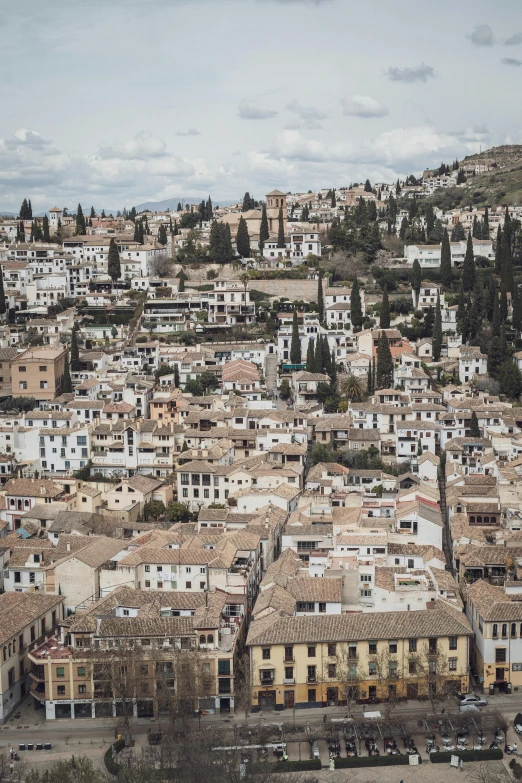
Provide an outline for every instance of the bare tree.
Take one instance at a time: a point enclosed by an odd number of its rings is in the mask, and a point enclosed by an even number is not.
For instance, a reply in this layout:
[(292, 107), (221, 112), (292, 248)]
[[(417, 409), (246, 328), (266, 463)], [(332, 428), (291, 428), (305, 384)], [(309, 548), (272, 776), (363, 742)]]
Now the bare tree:
[(409, 656), (409, 671), (414, 677), (420, 687), (419, 694), (427, 697), (430, 702), (432, 710), (435, 714), (439, 705), (459, 690), (460, 678), (456, 673), (452, 676), (449, 666), (448, 657), (440, 651), (437, 645), (426, 642)]
[(341, 250), (337, 250), (331, 254), (329, 259), (323, 259), (320, 266), (327, 272), (334, 272), (337, 279), (352, 280), (356, 277), (360, 277), (368, 272), (368, 266), (362, 253), (355, 253), (351, 254)]
[(245, 723), (251, 709), (252, 703), (252, 693), (251, 674), (250, 659), (247, 652), (241, 656), (238, 656), (235, 662), (234, 695), (234, 701), (235, 709), (239, 711), (243, 711), (245, 716)]
[(173, 258), (159, 257), (152, 260), (150, 264), (150, 271), (151, 275), (162, 278), (173, 277), (174, 273), (173, 266), (174, 266), (174, 262)]

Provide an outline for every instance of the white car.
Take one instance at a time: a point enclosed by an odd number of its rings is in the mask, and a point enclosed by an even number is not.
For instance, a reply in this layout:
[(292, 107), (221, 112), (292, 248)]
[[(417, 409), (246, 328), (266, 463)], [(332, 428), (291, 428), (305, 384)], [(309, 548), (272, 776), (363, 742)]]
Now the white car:
[(477, 695), (473, 694), (465, 694), (459, 696), (460, 706), (470, 705), (479, 706), (486, 706), (488, 703), (487, 699)]

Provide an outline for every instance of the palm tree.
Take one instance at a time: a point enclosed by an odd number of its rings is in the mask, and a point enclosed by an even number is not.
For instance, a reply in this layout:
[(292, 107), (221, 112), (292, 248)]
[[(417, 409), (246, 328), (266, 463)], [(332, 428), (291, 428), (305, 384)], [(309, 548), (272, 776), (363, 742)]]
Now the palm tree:
[(353, 401), (359, 401), (363, 398), (364, 391), (360, 380), (357, 376), (350, 374), (340, 380), (340, 390), (342, 395)]
[(245, 304), (245, 313), (246, 315), (247, 297), (247, 290), (248, 284), (250, 281), (250, 277), (248, 273), (244, 272), (239, 275), (239, 281), (243, 283), (244, 288), (245, 292), (244, 300)]

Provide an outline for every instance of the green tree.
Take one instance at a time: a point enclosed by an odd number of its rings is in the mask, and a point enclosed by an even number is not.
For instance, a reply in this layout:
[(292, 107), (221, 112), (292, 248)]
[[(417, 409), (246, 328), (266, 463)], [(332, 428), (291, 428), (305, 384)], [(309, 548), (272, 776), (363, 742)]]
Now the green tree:
[(503, 350), (502, 340), (500, 335), (494, 335), (491, 339), (488, 350), (487, 369), (489, 375), (493, 378), (498, 379), (501, 367), (505, 358), (502, 354)]
[(473, 246), (471, 233), (468, 233), (467, 246), (463, 265), (462, 280), (464, 291), (472, 291), (475, 284), (475, 264)]
[(422, 272), (421, 267), (419, 262), (416, 258), (413, 263), (412, 270), (412, 288), (415, 294), (415, 304), (418, 305), (418, 300), (420, 292), (422, 281)]
[(388, 339), (385, 332), (383, 330), (380, 334), (377, 347), (377, 366), (376, 389), (391, 388), (393, 383), (393, 374), (394, 370), (393, 361)]
[(489, 240), (490, 236), (489, 219), (489, 212), (487, 204), (485, 207), (484, 216), (481, 233), (481, 239)]
[(434, 361), (440, 361), (443, 335), (442, 328), (442, 319), (440, 301), (440, 294), (438, 291), (437, 296), (437, 300), (435, 312), (435, 318), (433, 330), (433, 339), (432, 344)]
[(285, 238), (284, 223), (282, 207), (280, 207), (278, 217), (278, 229), (277, 248), (285, 248)]
[(81, 366), (79, 355), (79, 348), (77, 338), (76, 324), (75, 324), (72, 331), (71, 338), (71, 346), (70, 351), (71, 367), (73, 372), (77, 372)]
[(315, 373), (322, 373), (324, 361), (323, 360), (323, 342), (319, 334), (316, 341), (314, 361), (315, 369)]
[(0, 266), (0, 315), (5, 315), (7, 309), (6, 305), (6, 301), (4, 289), (3, 270)]
[(492, 335), (495, 336), (500, 337), (501, 332), (501, 328), (500, 307), (498, 294), (495, 289), (495, 295), (493, 303), (492, 326)]
[(262, 215), (260, 227), (260, 251), (262, 252), (265, 241), (269, 238), (269, 230), (267, 214), (266, 207), (264, 203), (262, 210)]
[(319, 272), (318, 281), (317, 306), (318, 318), (321, 325), (324, 321), (325, 314), (324, 309), (323, 283), (322, 271)]
[(441, 247), (441, 254), (440, 277), (442, 284), (447, 287), (452, 283), (452, 274), (451, 251), (449, 238), (447, 229), (444, 229), (444, 232)]
[(42, 237), (44, 242), (50, 242), (50, 238), (49, 221), (47, 215), (44, 215), (42, 222)]
[(359, 282), (356, 276), (352, 285), (350, 300), (350, 314), (351, 322), (355, 332), (361, 329), (363, 322), (362, 306), (361, 299)]
[(476, 411), (472, 411), (470, 426), (470, 437), (479, 437), (481, 435), (477, 416), (475, 412)]
[(501, 273), (503, 261), (502, 235), (501, 228), (499, 224), (497, 231), (495, 251), (495, 273), (499, 275)]
[(166, 226), (162, 223), (159, 228), (157, 238), (158, 243), (164, 246), (167, 245), (167, 233)]
[(435, 320), (435, 314), (434, 310), (431, 305), (425, 313), (423, 325), (423, 337), (433, 337), (433, 332)]
[[(362, 399), (364, 392), (361, 380), (356, 376), (352, 374), (345, 376), (341, 376), (340, 385), (340, 390), (341, 394), (350, 400), (356, 402)], [(371, 378), (371, 371), (368, 376)]]
[(315, 365), (314, 338), (310, 337), (308, 342), (306, 362), (306, 372), (316, 372)]
[(516, 365), (512, 359), (507, 359), (502, 365), (500, 369), (500, 375), (499, 380), (502, 393), (511, 398), (517, 398), (522, 391), (522, 376)]
[(367, 192), (372, 192), (372, 187), (370, 182), (368, 178), (365, 182), (364, 187), (364, 191)]
[(241, 216), (239, 221), (236, 239), (236, 245), (238, 254), (243, 258), (247, 258), (251, 256), (250, 240), (246, 220)]
[(75, 235), (86, 235), (86, 224), (85, 219), (81, 205), (82, 204), (78, 204), (76, 216), (76, 226)]
[(379, 324), (381, 329), (388, 329), (390, 326), (390, 308), (388, 295), (387, 288), (385, 287), (381, 304), (380, 313), (380, 319)]
[(198, 376), (198, 380), (203, 388), (205, 394), (215, 391), (219, 385), (216, 375), (208, 370), (206, 370)]
[(465, 232), (462, 223), (458, 222), (454, 226), (452, 230), (451, 237), (451, 242), (456, 242), (465, 240), (466, 238)]
[(143, 516), (145, 521), (153, 520), (157, 520), (165, 515), (166, 511), (165, 504), (161, 501), (149, 501), (144, 504), (143, 512)]
[(183, 269), (181, 269), (178, 275), (179, 282), (178, 285), (178, 292), (184, 292), (185, 290), (185, 281), (189, 278), (186, 274)]
[(299, 333), (297, 311), (298, 310), (294, 309), (293, 317), (292, 330), (291, 344), (290, 353), (290, 360), (291, 364), (301, 364), (301, 343)]
[(281, 399), (286, 400), (290, 398), (291, 392), (289, 382), (285, 377), (281, 382), (279, 390), (279, 395)]
[(189, 379), (185, 384), (185, 391), (192, 394), (194, 396), (203, 396), (204, 392), (203, 387), (199, 380), (193, 379)]
[(503, 324), (506, 322), (508, 315), (508, 304), (506, 288), (503, 282), (501, 289), (499, 308), (500, 323)]
[(180, 379), (179, 368), (178, 364), (174, 364), (174, 387), (179, 389), (180, 385)]
[(109, 247), (108, 260), (108, 274), (115, 283), (121, 276), (121, 268), (119, 251), (114, 238), (111, 238)]
[(171, 524), (180, 523), (185, 523), (191, 520), (191, 514), (186, 504), (179, 502), (171, 501), (166, 508), (166, 518)]
[(72, 383), (69, 365), (69, 360), (68, 356), (65, 357), (64, 370), (62, 384), (62, 393), (69, 394), (73, 392)]

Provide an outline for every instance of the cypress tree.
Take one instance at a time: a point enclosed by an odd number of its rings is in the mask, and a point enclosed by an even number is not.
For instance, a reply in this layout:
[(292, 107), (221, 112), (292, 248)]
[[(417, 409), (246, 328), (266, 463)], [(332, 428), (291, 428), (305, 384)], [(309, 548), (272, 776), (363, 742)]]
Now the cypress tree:
[(376, 389), (376, 379), (377, 375), (376, 366), (376, 358), (377, 357), (373, 356), (372, 361), (372, 388), (374, 393)]
[(241, 215), (236, 236), (236, 243), (237, 251), (242, 258), (250, 257), (251, 253), (250, 244), (250, 240), (246, 221), (244, 219)]
[(393, 383), (393, 361), (388, 339), (384, 331), (381, 331), (377, 348), (377, 366), (376, 389), (390, 388)]
[(372, 377), (373, 376), (372, 369), (373, 362), (371, 361), (370, 361), (368, 366), (367, 385), (367, 392), (368, 396), (372, 395), (373, 394), (373, 390)]
[(481, 238), (481, 225), (478, 220), (476, 215), (475, 215), (473, 220), (472, 229), (472, 234), (474, 238)]
[(180, 384), (180, 382), (179, 367), (177, 363), (174, 366), (174, 384), (175, 388), (179, 388)]
[(502, 363), (502, 344), (500, 336), (493, 336), (489, 344), (487, 364), (487, 370), (489, 375), (494, 378), (498, 378), (499, 369)]
[(459, 291), (458, 303), (457, 312), (457, 323), (458, 331), (462, 334), (464, 329), (464, 325), (466, 316), (466, 305), (464, 292), (463, 285), (461, 280)]
[(510, 224), (505, 223), (502, 241), (502, 256), (501, 279), (501, 284), (505, 286), (507, 291), (511, 293), (514, 287), (513, 262), (512, 258), (511, 239), (510, 234), (511, 228)]
[(165, 224), (161, 224), (158, 231), (157, 239), (158, 243), (164, 246), (167, 244), (167, 232)]
[(69, 365), (69, 359), (66, 354), (64, 366), (64, 370), (62, 382), (62, 393), (70, 394), (73, 390)]
[(443, 335), (442, 328), (442, 321), (440, 301), (440, 294), (438, 291), (437, 296), (437, 301), (435, 313), (435, 318), (433, 330), (433, 339), (432, 343), (433, 351), (433, 357), (434, 361), (439, 361), (441, 353)]
[(516, 330), (520, 331), (522, 324), (522, 302), (517, 284), (516, 286), (515, 284), (514, 289), (512, 296), (512, 322), (513, 326)]
[(311, 372), (315, 372), (315, 366), (314, 343), (314, 338), (310, 337), (308, 342), (306, 362), (306, 371)]
[(323, 369), (323, 357), (322, 353), (323, 349), (323, 343), (320, 335), (317, 336), (315, 350), (314, 361), (315, 373), (321, 373)]
[(481, 239), (489, 240), (490, 236), (489, 221), (489, 212), (487, 204), (484, 213), (484, 218), (482, 226), (482, 234)]
[(450, 285), (452, 281), (452, 273), (451, 252), (449, 236), (446, 228), (444, 232), (441, 245), (441, 253), (440, 276), (442, 284), (446, 287)]
[(145, 239), (144, 240), (145, 235), (145, 230), (144, 226), (143, 219), (141, 219), (136, 221), (136, 222), (138, 226), (138, 240), (143, 246)]
[(337, 367), (336, 362), (335, 351), (333, 348), (330, 357), (330, 376), (332, 391), (333, 395), (337, 393)]
[(282, 207), (279, 208), (278, 223), (278, 231), (277, 248), (285, 248), (285, 240), (284, 223), (283, 216)]
[(472, 411), (470, 426), (470, 437), (480, 437), (480, 432), (478, 420), (476, 413)]
[(452, 230), (451, 237), (451, 241), (454, 242), (465, 240), (466, 236), (462, 224), (458, 221), (454, 226)]
[(71, 338), (70, 359), (71, 357), (71, 367), (74, 372), (78, 371), (80, 368), (79, 349), (78, 345), (76, 328), (76, 324), (75, 324), (72, 331)]
[(75, 230), (76, 235), (85, 235), (86, 231), (86, 224), (85, 219), (81, 205), (82, 204), (78, 204), (77, 212), (76, 217), (76, 232)]
[(111, 278), (114, 282), (121, 277), (121, 269), (120, 258), (118, 250), (115, 239), (111, 238), (109, 247), (108, 260), (108, 273)]
[(329, 348), (328, 341), (325, 334), (322, 339), (323, 344), (322, 349), (323, 371), (330, 376), (331, 374), (331, 356)]
[(135, 242), (140, 242), (139, 227), (139, 221), (135, 221), (134, 226), (134, 233), (133, 238)]
[(96, 218), (96, 214), (93, 206), (91, 206), (90, 214), (90, 218)]
[(185, 288), (185, 280), (187, 279), (187, 275), (185, 273), (183, 269), (182, 269), (179, 274), (178, 276), (179, 280), (178, 287), (178, 292), (184, 292)]
[(225, 224), (224, 241), (224, 245), (226, 256), (226, 263), (230, 263), (234, 255), (232, 244), (231, 230), (229, 224)]
[(434, 310), (431, 305), (427, 311), (426, 311), (424, 316), (423, 331), (423, 337), (432, 337), (435, 320), (435, 314)]
[(487, 319), (491, 322), (493, 315), (494, 302), (496, 295), (496, 288), (495, 281), (493, 275), (490, 275), (489, 279), (489, 283), (488, 290), (485, 300), (485, 312)]
[(317, 307), (319, 322), (323, 324), (324, 318), (324, 308), (323, 287), (322, 280), (323, 282), (322, 273), (320, 270), (318, 280)]
[(508, 308), (507, 295), (506, 288), (504, 284), (502, 284), (500, 297), (499, 312), (500, 321), (501, 325), (505, 324), (508, 316)]
[(463, 286), (465, 291), (472, 291), (475, 284), (475, 266), (473, 246), (471, 233), (468, 233), (467, 246), (463, 265), (462, 278)]
[(183, 208), (182, 209), (182, 205), (181, 202), (178, 202), (177, 209), (176, 211), (179, 212), (181, 212)]
[(356, 276), (353, 283), (350, 298), (350, 315), (351, 321), (354, 331), (358, 331), (361, 329), (363, 321), (361, 297), (359, 283)]
[(262, 215), (260, 227), (260, 251), (262, 252), (264, 245), (265, 241), (269, 238), (269, 230), (268, 221), (267, 217), (266, 204), (264, 204), (262, 210)]
[(380, 315), (380, 320), (379, 324), (381, 329), (388, 329), (390, 326), (390, 308), (388, 295), (387, 288), (385, 287), (381, 304)]
[(47, 215), (44, 215), (42, 223), (42, 237), (44, 242), (50, 242), (50, 238), (49, 221)]
[(299, 333), (297, 310), (294, 308), (293, 316), (290, 355), (290, 361), (293, 365), (301, 363), (301, 343)]
[(0, 315), (4, 315), (6, 312), (6, 302), (4, 288), (3, 274), (3, 270), (0, 266)]
[(213, 208), (212, 201), (210, 196), (210, 194), (206, 203), (206, 221), (211, 221), (213, 217)]
[(21, 205), (19, 215), (20, 220), (24, 220), (28, 219), (28, 204), (26, 199), (24, 198)]
[(502, 365), (500, 369), (499, 380), (502, 392), (511, 398), (517, 398), (522, 391), (522, 376), (517, 366), (512, 359), (507, 359)]
[(495, 290), (495, 295), (493, 304), (492, 323), (491, 329), (493, 337), (494, 336), (500, 337), (501, 331), (500, 307), (498, 294)]
[(418, 306), (418, 302), (422, 280), (422, 272), (419, 261), (415, 258), (412, 268), (412, 288), (415, 294), (415, 306)]
[(501, 229), (499, 224), (497, 231), (496, 241), (495, 256), (495, 273), (499, 275), (501, 273), (503, 260), (502, 239), (502, 234)]

